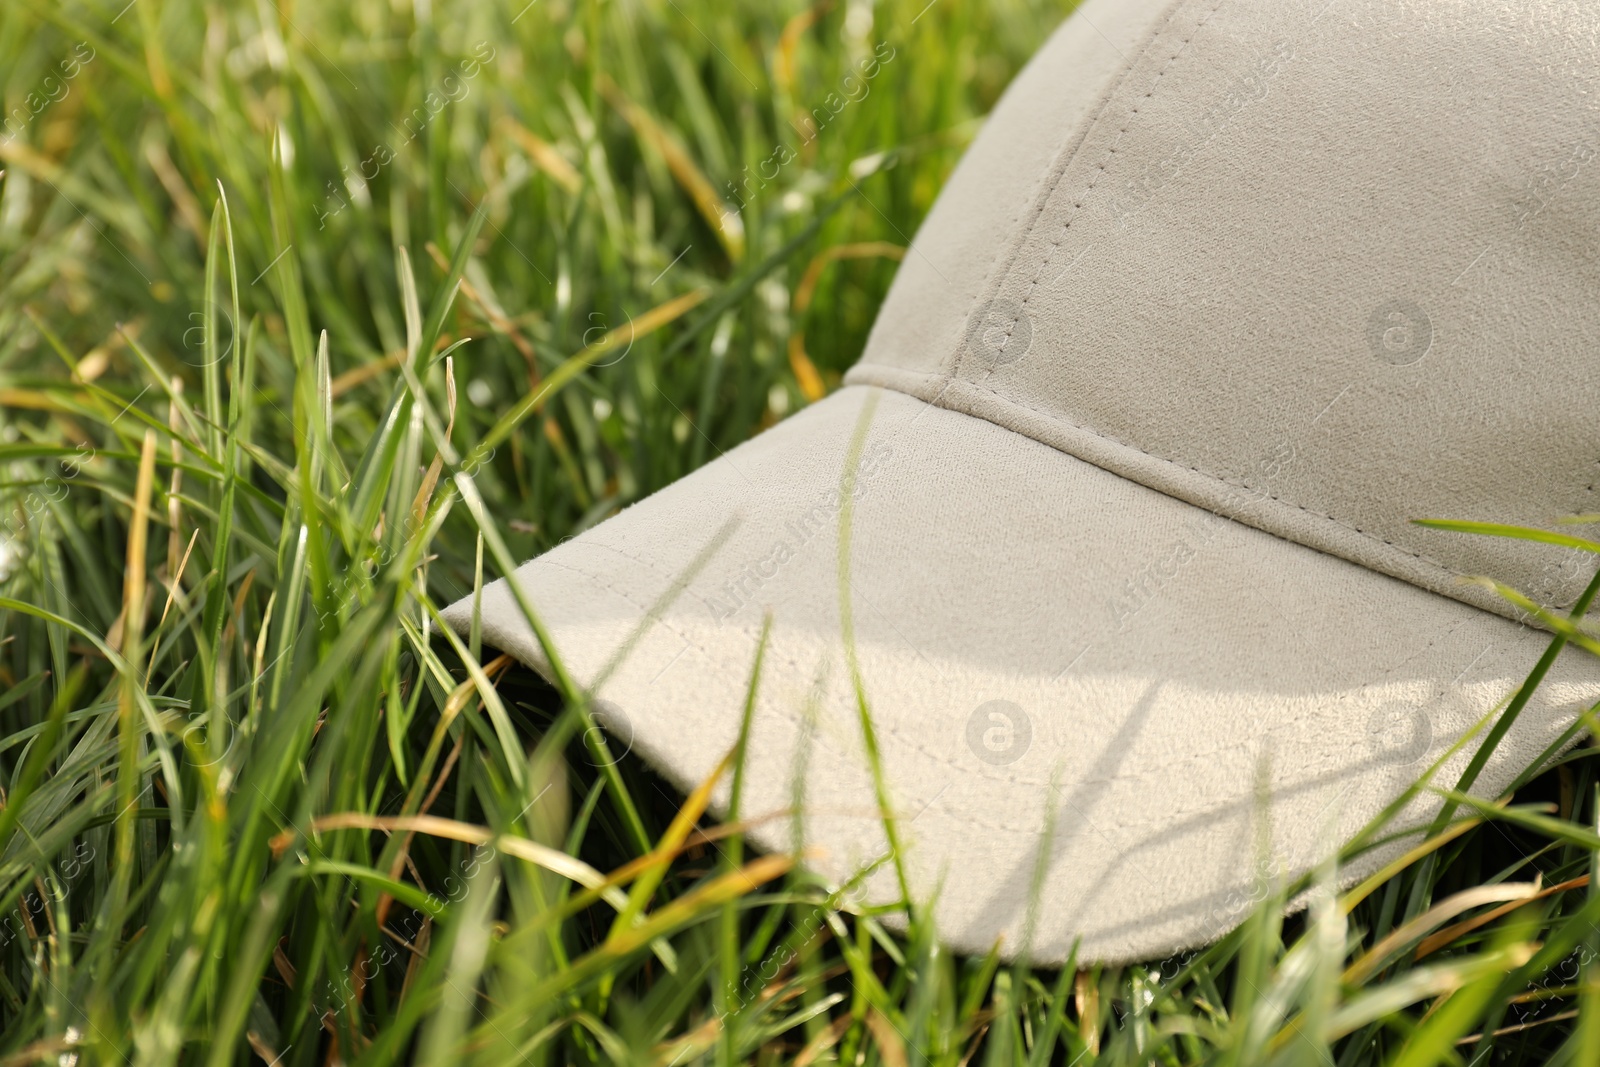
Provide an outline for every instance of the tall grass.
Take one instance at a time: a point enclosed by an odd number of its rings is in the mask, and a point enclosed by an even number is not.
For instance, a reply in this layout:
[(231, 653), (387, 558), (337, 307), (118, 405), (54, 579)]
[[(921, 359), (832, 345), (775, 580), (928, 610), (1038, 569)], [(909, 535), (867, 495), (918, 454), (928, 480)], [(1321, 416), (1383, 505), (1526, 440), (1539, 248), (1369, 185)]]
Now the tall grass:
[[(305, 4), (10, 0), (0, 10), (0, 71), (8, 124), (0, 141), (0, 926), (0, 1064), (685, 1063), (1374, 1064), (1600, 1062), (1594, 749), (1577, 748), (1505, 806), (1474, 805), (1382, 875), (1348, 893), (1267, 883), (1247, 925), (1212, 949), (1140, 967), (1055, 970), (950, 955), (920, 917), (904, 934), (782, 856), (756, 856), (704, 816), (712, 782), (684, 798), (605, 740), (569, 679), (554, 687), (437, 625), (436, 608), (694, 468), (833, 387), (856, 355), (904, 246), (983, 113), (1069, 4), (1034, 0), (778, 3), (665, 0)], [(1282, 902), (1303, 890), (1311, 906), (1284, 920)]]

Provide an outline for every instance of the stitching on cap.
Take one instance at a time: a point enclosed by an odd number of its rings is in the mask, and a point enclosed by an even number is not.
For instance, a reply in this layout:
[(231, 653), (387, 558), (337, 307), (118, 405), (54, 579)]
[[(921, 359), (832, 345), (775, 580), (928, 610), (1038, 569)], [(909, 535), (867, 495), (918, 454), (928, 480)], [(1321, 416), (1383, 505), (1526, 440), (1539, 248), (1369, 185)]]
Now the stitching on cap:
[[(1034, 180), (1017, 208), (1010, 213), (1008, 226), (1014, 226), (1030, 209), (1041, 215), (1064, 175), (1134, 70), (1137, 63), (1148, 55), (1189, 0), (1173, 0), (1161, 25), (1149, 33), (1133, 60), (1128, 60), (1113, 84), (1105, 89), (1086, 130), (1064, 158), (1059, 156)], [(1008, 246), (1004, 241), (999, 244), (974, 292), (966, 298), (969, 303), (968, 319), (977, 300), (990, 285), (999, 283), (1014, 265), (1026, 238), (1037, 223), (1036, 219), (1015, 243)], [(953, 354), (952, 374), (957, 372), (965, 350), (965, 344), (959, 342)], [(1040, 190), (1058, 166), (1060, 171), (1046, 193), (1041, 197)], [(1012, 254), (1004, 269), (996, 274), (996, 265), (1006, 260), (1008, 250)]]
[[(1025, 307), (1071, 226), (1081, 213), (1082, 202), (1087, 199), (1105, 173), (1106, 165), (1116, 153), (1120, 140), (1132, 125), (1140, 109), (1136, 106), (1132, 110), (1106, 154), (1096, 166), (1097, 174), (1074, 205), (1075, 213), (1061, 226), (1061, 232), (1040, 264), (1021, 303)], [(1064, 161), (1054, 183), (1040, 201), (1039, 216), (1022, 237), (1009, 265), (994, 281), (993, 288), (997, 291), (1007, 276), (1017, 265), (1026, 242), (1037, 231), (1038, 223), (1077, 159), (1076, 151), (1071, 159)], [(1206, 25), (1227, 0), (1216, 0), (1212, 7), (1181, 42), (1157, 75), (1155, 83), (1143, 98), (1150, 99), (1163, 84), (1161, 80), (1183, 54), (1195, 35)], [(1143, 59), (1170, 27), (1179, 12), (1189, 5), (1184, 0), (1180, 0), (1169, 13), (1166, 20), (1138, 58)], [(969, 326), (962, 333), (955, 365), (952, 369), (952, 376), (959, 376), (967, 355)], [(1124, 83), (1120, 81), (1093, 122), (1089, 134), (1098, 125)], [(1020, 307), (1018, 315), (1007, 325), (1001, 351), (1010, 340), (1013, 330), (1022, 317)], [(992, 374), (995, 368), (990, 367), (984, 377)]]
[[(962, 385), (990, 394), (1003, 403), (1039, 414), (1048, 420), (1133, 451), (1151, 460), (1198, 474), (1220, 484), (1247, 491), (1330, 522), (1369, 541), (1382, 544), (1430, 565), (1455, 578), (1467, 578), (1471, 576), (1425, 554), (1367, 532), (1348, 522), (1241, 481), (1236, 481), (1196, 466), (1149, 452), (1135, 444), (1076, 422), (1066, 416), (1032, 404), (980, 382), (943, 375), (923, 375), (930, 383), (943, 382), (943, 387), (938, 392), (934, 406), (967, 414), (942, 402), (950, 386)], [(1066, 453), (1102, 469), (1107, 469), (1066, 449), (1040, 441), (1044, 445)], [(857, 367), (871, 366), (892, 372), (901, 370), (882, 364), (862, 364)], [(1221, 507), (1207, 509), (1219, 514), (1226, 514)], [(902, 391), (891, 384), (879, 386)], [(1139, 478), (1131, 478), (1135, 483), (1144, 484)], [(1038, 440), (1030, 434), (1023, 434), (1031, 440)]]
[(1369, 540), (1379, 542), (1436, 567), (1458, 578), (1469, 577), (1463, 572), (1457, 571), (1444, 563), (1424, 554), (1369, 533), (1346, 521), (1275, 495), (1265, 490), (1177, 460), (1153, 454), (1136, 445), (1111, 435), (1095, 430), (978, 382), (964, 381), (963, 384), (982, 390), (1008, 403), (1031, 411), (1096, 437), (1130, 449), (1151, 459), (1197, 473), (1219, 483), (1248, 491), (1332, 522)]
[[(1136, 445), (1078, 423), (1065, 416), (1001, 392), (985, 383), (1000, 368), (991, 365), (977, 380), (960, 377), (967, 356), (969, 328), (962, 332), (956, 363), (949, 374), (928, 375), (933, 380), (943, 377), (945, 389), (959, 382), (987, 392), (1006, 403), (1029, 410), (1094, 437), (1120, 445), (1146, 457), (1203, 476), (1215, 482), (1258, 495), (1332, 523), (1368, 541), (1389, 547), (1460, 580), (1471, 576), (1424, 553), (1361, 529), (1352, 523), (1243, 482), (1233, 480), (1183, 461), (1151, 453)], [(1008, 345), (1018, 322), (1074, 222), (1081, 218), (1083, 205), (1097, 187), (1124, 134), (1131, 128), (1140, 108), (1135, 106), (1097, 167), (1095, 176), (1073, 204), (1073, 213), (1060, 225), (1060, 230), (1029, 283), (1016, 316), (1006, 325), (1001, 351)], [(1227, 1), (1217, 0), (1182, 41), (1156, 76), (1156, 82), (1142, 99), (1151, 99), (1187, 47)], [(990, 286), (996, 292), (1020, 261), (1022, 248), (1038, 229), (1037, 219), (1024, 235), (1011, 262)], [(1055, 182), (1041, 200), (1040, 220), (1060, 189), (1077, 158), (1065, 161)], [(1152, 39), (1144, 54), (1165, 34), (1186, 3), (1180, 0)], [(882, 364), (868, 364), (863, 361), (857, 367), (872, 365), (897, 370)], [(1106, 112), (1104, 107), (1093, 123), (1097, 125)]]

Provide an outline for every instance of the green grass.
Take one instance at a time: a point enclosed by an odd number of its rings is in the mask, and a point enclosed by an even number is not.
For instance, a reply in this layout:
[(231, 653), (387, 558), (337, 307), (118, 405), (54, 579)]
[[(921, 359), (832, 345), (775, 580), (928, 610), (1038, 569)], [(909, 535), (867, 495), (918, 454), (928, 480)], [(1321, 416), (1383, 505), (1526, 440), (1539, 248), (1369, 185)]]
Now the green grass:
[(1389, 1064), (1600, 1062), (1599, 898), (1584, 885), (1599, 847), (1592, 746), (1578, 748), (1478, 824), (1453, 824), (1381, 879), (1282, 919), (1288, 887), (1268, 885), (1246, 926), (1211, 950), (1137, 967), (1059, 971), (950, 955), (920, 916), (903, 935), (782, 857), (758, 856), (632, 757), (612, 759), (573, 686), (553, 687), (440, 633), (436, 607), (680, 476), (833, 387), (857, 354), (904, 245), (1002, 86), (1071, 4), (1033, 0), (782, 3), (698, 0), (290, 3), (8, 0), (0, 10), (0, 80), (10, 125), (0, 150), (0, 1064), (650, 1063)]

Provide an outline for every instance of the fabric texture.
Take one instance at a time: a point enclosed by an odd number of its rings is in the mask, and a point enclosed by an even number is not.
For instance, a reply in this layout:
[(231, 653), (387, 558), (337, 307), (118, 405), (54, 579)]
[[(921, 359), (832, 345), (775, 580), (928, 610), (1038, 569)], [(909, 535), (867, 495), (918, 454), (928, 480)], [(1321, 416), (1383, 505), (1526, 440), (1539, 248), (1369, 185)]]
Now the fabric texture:
[[(1593, 224), (1600, 211), (1595, 158), (1600, 136), (1600, 7), (1536, 0), (1418, 5), (1387, 0), (1188, 0), (1168, 7), (1083, 131), (1060, 146), (1019, 224), (989, 237), (1003, 252), (943, 260), (894, 286), (863, 359), (846, 381), (883, 385), (989, 419), (1190, 502), (1495, 612), (1513, 613), (1504, 599), (1462, 578), (1487, 573), (1567, 606), (1587, 577), (1559, 548), (1420, 529), (1413, 517), (1470, 518), (1548, 526), (1564, 515), (1600, 512), (1600, 424), (1592, 415), (1600, 389), (1600, 255)], [(952, 183), (940, 208), (960, 217), (986, 203), (984, 188)], [(932, 332), (939, 342), (911, 351), (898, 338)]]
[[(961, 950), (1019, 949), (1040, 848), (1049, 845), (1033, 958), (1060, 961), (1081, 936), (1080, 958), (1123, 961), (1157, 956), (1212, 939), (1244, 915), (1252, 900), (1256, 833), (1269, 834), (1271, 870), (1298, 875), (1351, 835), (1511, 692), (1543, 651), (1548, 635), (1170, 498), (989, 422), (871, 387), (850, 387), (816, 405), (516, 572), (576, 680), (599, 685), (600, 717), (618, 751), (636, 750), (687, 790), (710, 773), (735, 742), (765, 612), (773, 613), (740, 808), (768, 849), (793, 846), (786, 810), (802, 799), (804, 838), (822, 872), (841, 882), (885, 850), (855, 708), (841, 614), (839, 535), (847, 450), (868, 397), (877, 396), (852, 479), (848, 594), (858, 658), (917, 894), (938, 888), (939, 929)], [(1600, 693), (1600, 660), (1568, 651), (1480, 780), (1486, 796), (1505, 785)], [(540, 665), (539, 647), (503, 582), (483, 591), (484, 641)], [(882, 867), (867, 889), (876, 902), (896, 899), (893, 873)], [(445, 614), (461, 630), (471, 623), (470, 599)], [(1441, 777), (1452, 785), (1470, 752), (1448, 763)], [(1259, 782), (1270, 784), (1271, 804), (1257, 810)], [(1420, 803), (1407, 816), (1413, 823), (1437, 808)]]
[[(913, 889), (957, 948), (984, 953), (995, 941), (1039, 959), (1147, 960), (1213, 940), (1249, 913), (1260, 868), (1292, 878), (1312, 868), (1498, 709), (1549, 641), (1465, 576), (1489, 573), (1548, 603), (1570, 604), (1593, 565), (1571, 551), (1424, 530), (1409, 521), (1427, 515), (1548, 525), (1567, 513), (1600, 511), (1599, 359), (1596, 138), (1600, 138), (1600, 10), (1557, 1), (1089, 0), (1052, 38), (1009, 90), (918, 233), (848, 387), (517, 571), (571, 676), (592, 690), (615, 748), (636, 750), (685, 788), (705, 778), (734, 743), (763, 618), (772, 616), (741, 806), (766, 848), (810, 847), (816, 867), (841, 882), (885, 853), (850, 677), (857, 670), (870, 705)], [(1600, 659), (1566, 651), (1475, 787), (1492, 796), (1550, 747), (1600, 693)], [(544, 654), (503, 579), (479, 603), (485, 641), (546, 672)], [(881, 865), (863, 888), (872, 901), (895, 899), (894, 875)], [(1403, 840), (1340, 872), (1346, 882), (1376, 868)], [(448, 624), (466, 631), (476, 608), (470, 597), (445, 611)], [(1471, 740), (1438, 773), (1452, 785), (1471, 754)], [(1413, 828), (1438, 809), (1428, 796), (1403, 814)]]

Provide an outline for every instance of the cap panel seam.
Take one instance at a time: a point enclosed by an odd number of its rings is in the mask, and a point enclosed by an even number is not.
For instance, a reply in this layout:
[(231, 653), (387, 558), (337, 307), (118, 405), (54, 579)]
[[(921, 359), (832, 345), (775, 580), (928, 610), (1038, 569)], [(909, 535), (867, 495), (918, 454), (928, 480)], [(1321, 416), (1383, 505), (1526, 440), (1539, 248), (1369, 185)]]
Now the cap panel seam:
[[(932, 402), (939, 407), (948, 389), (958, 383), (986, 392), (1003, 402), (1029, 410), (1052, 421), (1131, 450), (1150, 459), (1206, 477), (1216, 483), (1245, 491), (1332, 523), (1372, 543), (1391, 548), (1458, 580), (1471, 576), (1417, 550), (1367, 532), (1350, 522), (1244, 482), (1233, 480), (1177, 458), (1156, 455), (1132, 443), (1081, 424), (1062, 415), (1000, 391), (985, 383), (996, 368), (988, 368), (982, 378), (975, 380), (960, 376), (967, 351), (967, 329), (957, 347), (954, 364)], [(1019, 236), (1012, 247), (1010, 260), (1004, 269), (993, 273), (985, 292), (992, 298), (1018, 263), (1023, 245), (1037, 232), (1039, 221), (1079, 157), (1078, 153), (1105, 116), (1107, 109), (1121, 92), (1140, 59), (1146, 58), (1180, 13), (1194, 0), (1178, 0), (1159, 28), (1109, 92), (1079, 144), (1058, 163), (1055, 178), (1035, 201), (1035, 220)], [(1073, 212), (1064, 222), (1028, 286), (1017, 313), (1005, 327), (1002, 350), (1073, 223), (1081, 217), (1083, 205), (1097, 187), (1124, 134), (1131, 128), (1141, 108), (1134, 106), (1115, 139), (1095, 168), (1097, 173), (1073, 206)], [(1164, 84), (1162, 80), (1184, 54), (1197, 33), (1208, 24), (1227, 0), (1216, 0), (1184, 38), (1156, 76), (1156, 82), (1142, 98), (1149, 101)], [(871, 366), (893, 369), (861, 361), (856, 368), (863, 370)], [(1285, 539), (1304, 544), (1289, 536)], [(1128, 479), (1143, 484), (1139, 478)]]
[[(1199, 474), (1220, 484), (1247, 491), (1329, 521), (1372, 541), (1386, 545), (1438, 568), (1455, 577), (1464, 578), (1468, 575), (1422, 553), (1380, 538), (1336, 517), (1273, 494), (1244, 482), (1234, 480), (1179, 460), (1154, 454), (1132, 443), (1075, 422), (1056, 412), (1038, 406), (979, 382), (947, 376), (939, 395), (941, 399), (949, 386), (958, 384), (983, 391), (1012, 406), (1020, 407), (1097, 438), (1131, 450), (1150, 459)], [(1101, 466), (1068, 450), (1039, 441), (1096, 467)], [(902, 391), (895, 386), (879, 381), (880, 387)], [(939, 402), (934, 405), (951, 410), (961, 410)], [(885, 370), (898, 370), (884, 365), (873, 365)], [(1032, 440), (1037, 440), (1021, 431), (1013, 430)], [(1141, 484), (1137, 478), (1127, 478)]]
[(979, 382), (964, 380), (963, 384), (983, 391), (1003, 401), (1036, 413), (1101, 439), (1131, 450), (1149, 458), (1199, 474), (1221, 484), (1250, 492), (1334, 523), (1363, 537), (1396, 549), (1419, 560), (1430, 564), (1458, 578), (1469, 577), (1463, 572), (1457, 571), (1448, 565), (1425, 554), (1369, 533), (1346, 521), (1251, 485), (1243, 481), (1236, 481), (1181, 460), (1154, 454), (1132, 443), (1075, 422), (1045, 408), (1038, 406)]
[[(929, 392), (913, 393), (935, 405), (974, 413), (947, 401), (948, 391), (969, 386), (1069, 429), (1127, 449), (1147, 458), (1271, 502), (1279, 508), (1289, 508), (1353, 534), (1368, 544), (1415, 561), (1424, 569), (1420, 574), (1404, 563), (1391, 563), (1397, 570), (1353, 558), (1350, 549), (1321, 544), (1323, 537), (1291, 532), (1296, 523), (1282, 517), (1253, 522), (1239, 517), (1240, 505), (1226, 500), (1200, 503), (1183, 491), (1157, 487), (1149, 471), (1124, 471), (1115, 463), (1088, 457), (1070, 444), (1044, 443), (1134, 481), (1318, 551), (1322, 551), (1517, 622), (1529, 621), (1512, 607), (1493, 596), (1479, 597), (1466, 590), (1444, 588), (1449, 579), (1469, 579), (1476, 573), (1457, 569), (1402, 540), (1393, 540), (1317, 508), (1205, 469), (1186, 458), (1156, 455), (1128, 441), (1077, 422), (1068, 413), (1047, 409), (1014, 394), (1002, 392), (988, 384), (1000, 370), (998, 364), (976, 368), (968, 353), (972, 346), (973, 315), (993, 307), (1005, 286), (1020, 282), (1023, 252), (1031, 240), (1042, 240), (1043, 218), (1060, 195), (1069, 175), (1089, 161), (1079, 151), (1108, 115), (1107, 109), (1127, 90), (1127, 79), (1194, 0), (1180, 0), (1098, 109), (1081, 141), (1058, 161), (1055, 177), (1036, 201), (1034, 219), (1010, 246), (1010, 257), (1004, 268), (992, 273), (981, 298), (968, 313), (967, 323), (957, 340), (955, 354)], [(1215, 0), (1175, 47), (1148, 90), (1126, 116), (1110, 147), (1093, 169), (1087, 187), (1071, 198), (1071, 208), (1042, 257), (1010, 320), (998, 319), (994, 325), (1004, 323), (998, 350), (1004, 352), (1063, 243), (1072, 226), (1084, 217), (1084, 209), (1100, 186), (1126, 134), (1149, 99), (1165, 84), (1164, 78), (1187, 51), (1187, 46), (1208, 26), (1227, 0)], [(919, 373), (861, 361), (851, 370), (851, 384), (881, 384), (894, 388), (881, 372), (887, 369), (895, 380)], [(1574, 602), (1575, 590), (1551, 590), (1555, 608), (1565, 608)]]
[[(1112, 84), (1104, 89), (1087, 125), (1073, 137), (1072, 143), (1053, 158), (1049, 167), (1033, 181), (1025, 196), (1019, 199), (1019, 207), (1010, 212), (1006, 229), (1010, 232), (1030, 210), (1035, 217), (1035, 222), (1009, 242), (1001, 242), (992, 257), (988, 268), (971, 296), (967, 296), (968, 310), (957, 336), (966, 337), (972, 309), (981, 305), (981, 296), (996, 284), (1014, 264), (1024, 241), (1063, 175), (1084, 145), (1140, 60), (1146, 56), (1168, 29), (1180, 10), (1193, 0), (1172, 0), (1166, 15), (1159, 26), (1148, 32), (1145, 40), (1135, 51), (1132, 59), (1127, 59)], [(944, 373), (954, 374), (964, 351), (965, 342), (959, 340), (949, 355), (942, 360)], [(1048, 181), (1049, 189), (1042, 197), (1040, 191)]]
[[(1139, 62), (1147, 58), (1180, 13), (1197, 0), (1176, 0), (1160, 27), (1153, 32), (1114, 84), (1105, 93), (1092, 119), (1074, 147), (1057, 159), (1054, 176), (1042, 194), (1035, 193), (1032, 210), (1034, 219), (1011, 243), (1005, 266), (996, 272), (992, 267), (984, 291), (991, 299), (1018, 263), (1023, 248), (1036, 231), (1046, 209), (1091, 136), (1100, 125), (1112, 103), (1118, 99)], [(1037, 270), (1021, 303), (1024, 309), (1071, 225), (1081, 215), (1082, 203), (1096, 187), (1123, 136), (1133, 124), (1140, 108), (1134, 107), (1105, 155), (1096, 166), (1097, 174), (1074, 206), (1075, 213), (1062, 225), (1060, 233)], [(1182, 41), (1158, 73), (1155, 85), (1143, 96), (1149, 100), (1163, 84), (1162, 79), (1182, 55), (1197, 32), (1206, 25), (1227, 0), (1215, 0), (1211, 8)], [(948, 376), (958, 378), (967, 353), (972, 312), (987, 305), (981, 302), (968, 310), (967, 323), (961, 331)], [(1000, 344), (1003, 350), (1022, 314), (1021, 308), (1004, 330), (1006, 340)], [(997, 261), (1008, 252), (1003, 248)]]
[[(1155, 462), (1203, 477), (1218, 485), (1244, 491), (1333, 524), (1374, 545), (1380, 545), (1423, 563), (1445, 576), (1462, 581), (1474, 577), (1417, 550), (1382, 538), (1339, 518), (1244, 482), (1237, 481), (1179, 460), (1151, 453), (1143, 448), (1074, 421), (1057, 412), (1042, 408), (985, 384), (948, 375), (925, 374), (879, 364), (860, 364), (855, 369), (865, 371), (853, 384), (872, 384), (916, 397), (934, 406), (1002, 425), (952, 402), (948, 395), (953, 386), (974, 389), (994, 397), (998, 402), (1042, 416), (1045, 420), (1130, 451)], [(1526, 622), (1510, 615), (1510, 604), (1495, 605), (1424, 585), (1412, 578), (1387, 572), (1371, 565), (1353, 560), (1340, 551), (1319, 546), (1269, 525), (1245, 521), (1225, 506), (1197, 502), (1181, 494), (1152, 486), (1145, 477), (1132, 475), (1082, 455), (1071, 448), (1042, 440), (1022, 430), (1001, 427), (1140, 485), (1313, 550), (1323, 552), (1369, 570), (1373, 570), (1409, 584), (1517, 622)], [(926, 390), (917, 391), (916, 384), (926, 385)], [(1556, 603), (1557, 608), (1568, 607), (1568, 603)]]

